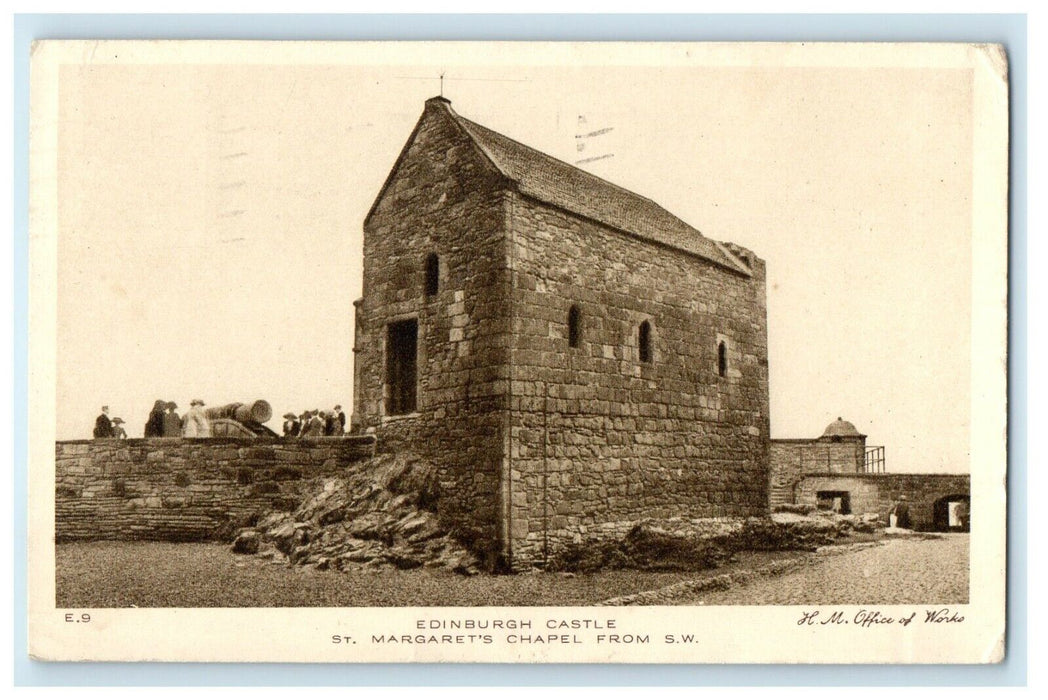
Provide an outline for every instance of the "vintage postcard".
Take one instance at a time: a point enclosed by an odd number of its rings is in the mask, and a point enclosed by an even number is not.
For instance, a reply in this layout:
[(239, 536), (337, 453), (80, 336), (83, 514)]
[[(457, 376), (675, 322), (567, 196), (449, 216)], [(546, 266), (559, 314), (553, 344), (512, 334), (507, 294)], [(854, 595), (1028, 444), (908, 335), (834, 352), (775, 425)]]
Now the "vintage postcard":
[(34, 44), (31, 79), (29, 653), (44, 660), (722, 663), (994, 663), (1005, 657), (1008, 62), (1001, 46), (943, 44), (413, 43), (46, 41)]

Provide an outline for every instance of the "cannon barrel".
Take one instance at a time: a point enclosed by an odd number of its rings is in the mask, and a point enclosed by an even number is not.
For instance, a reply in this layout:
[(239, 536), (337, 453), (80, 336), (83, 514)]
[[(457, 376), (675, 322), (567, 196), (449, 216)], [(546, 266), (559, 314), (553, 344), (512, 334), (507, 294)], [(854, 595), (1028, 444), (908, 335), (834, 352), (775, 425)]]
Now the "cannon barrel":
[(232, 419), (244, 423), (264, 423), (272, 417), (272, 409), (269, 403), (264, 400), (257, 400), (250, 403), (232, 403), (220, 406), (205, 408), (205, 415), (209, 420), (220, 419)]

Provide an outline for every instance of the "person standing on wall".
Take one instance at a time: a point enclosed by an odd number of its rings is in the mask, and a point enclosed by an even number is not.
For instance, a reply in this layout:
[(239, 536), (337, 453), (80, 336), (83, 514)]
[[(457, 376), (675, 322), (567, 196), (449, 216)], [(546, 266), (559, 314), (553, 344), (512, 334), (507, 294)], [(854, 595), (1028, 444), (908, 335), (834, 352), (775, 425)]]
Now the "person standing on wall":
[(340, 425), (336, 411), (332, 411), (325, 414), (324, 423), (324, 436), (335, 436), (340, 434)]
[(113, 432), (112, 437), (118, 439), (127, 439), (127, 434), (122, 425), (124, 422), (122, 418), (118, 417), (114, 417), (112, 420), (112, 430)]
[(182, 436), (182, 421), (180, 417), (176, 412), (178, 405), (174, 402), (168, 402), (165, 406), (166, 410), (163, 421), (163, 437), (168, 438), (176, 438)]
[(211, 427), (203, 409), (204, 403), (201, 399), (194, 399), (191, 403), (190, 408), (185, 415), (183, 421), (183, 437), (190, 438), (204, 438), (211, 437)]
[(148, 438), (163, 437), (164, 433), (164, 417), (166, 406), (166, 402), (162, 400), (157, 400), (154, 404), (144, 429), (144, 437)]
[(288, 413), (284, 414), (283, 435), (285, 438), (298, 437), (301, 427), (296, 415), (289, 411)]
[(321, 437), (324, 433), (324, 421), (319, 410), (314, 409), (310, 414), (308, 421), (303, 426), (303, 437)]
[(112, 423), (108, 415), (109, 406), (102, 406), (101, 413), (96, 419), (93, 435), (95, 439), (109, 438), (114, 437)]

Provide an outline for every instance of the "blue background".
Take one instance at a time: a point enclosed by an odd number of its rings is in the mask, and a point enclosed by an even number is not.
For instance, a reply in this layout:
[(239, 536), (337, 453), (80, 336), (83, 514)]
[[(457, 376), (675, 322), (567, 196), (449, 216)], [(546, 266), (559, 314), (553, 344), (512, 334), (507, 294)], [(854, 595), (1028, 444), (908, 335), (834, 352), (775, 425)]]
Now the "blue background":
[[(14, 324), (14, 679), (16, 685), (260, 685), (535, 685), (761, 685), (1025, 685), (1027, 670), (1027, 356), (1027, 190), (1027, 20), (1025, 15), (270, 15), (157, 15), (16, 15), (14, 19), (14, 226), (13, 230)], [(1009, 332), (1009, 463), (1007, 659), (995, 666), (881, 666), (714, 665), (665, 666), (450, 664), (328, 665), (274, 664), (48, 663), (32, 661), (27, 656), (26, 591), (26, 487), (29, 49), (34, 39), (448, 40), (729, 41), (915, 41), (1002, 43), (1008, 51), (1011, 78)]]

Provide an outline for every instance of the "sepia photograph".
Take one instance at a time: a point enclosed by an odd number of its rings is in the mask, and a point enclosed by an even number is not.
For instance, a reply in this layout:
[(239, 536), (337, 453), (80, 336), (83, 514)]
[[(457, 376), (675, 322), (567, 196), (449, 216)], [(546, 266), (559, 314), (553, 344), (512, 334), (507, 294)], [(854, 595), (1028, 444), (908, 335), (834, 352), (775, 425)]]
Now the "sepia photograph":
[[(1006, 471), (1008, 65), (1001, 46), (948, 44), (587, 44), (37, 41), (32, 56), (30, 312), (30, 638), (37, 658), (112, 660), (783, 662), (995, 662), (1003, 656)], [(203, 635), (199, 623), (228, 631), (254, 623), (288, 638), (263, 652), (223, 634)]]

